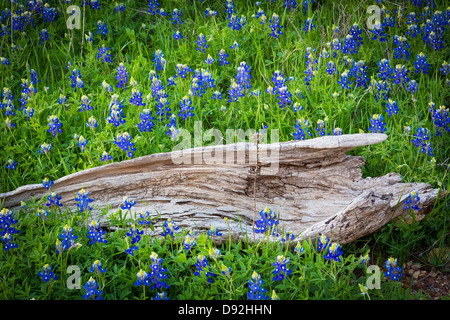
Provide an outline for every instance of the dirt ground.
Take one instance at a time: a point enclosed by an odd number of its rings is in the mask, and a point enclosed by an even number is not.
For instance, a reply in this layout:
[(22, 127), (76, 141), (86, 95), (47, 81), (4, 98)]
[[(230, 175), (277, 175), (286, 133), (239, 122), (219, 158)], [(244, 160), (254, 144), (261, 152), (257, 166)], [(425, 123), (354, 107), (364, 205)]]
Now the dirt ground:
[(430, 300), (440, 300), (444, 298), (450, 299), (450, 250), (449, 250), (448, 258), (444, 266), (439, 268), (435, 268), (428, 265), (423, 265), (417, 262), (409, 261), (404, 267), (403, 278), (402, 283), (405, 288), (410, 288), (412, 282), (412, 287), (411, 289), (412, 293), (417, 293), (419, 290), (428, 295)]

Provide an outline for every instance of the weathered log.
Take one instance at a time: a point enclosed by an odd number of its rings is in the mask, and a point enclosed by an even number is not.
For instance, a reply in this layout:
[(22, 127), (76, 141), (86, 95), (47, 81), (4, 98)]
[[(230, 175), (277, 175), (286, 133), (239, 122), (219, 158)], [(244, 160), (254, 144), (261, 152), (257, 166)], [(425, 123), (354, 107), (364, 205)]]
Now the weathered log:
[[(253, 240), (254, 214), (259, 220), (259, 212), (267, 206), (279, 214), (279, 230), (284, 229), (305, 238), (313, 238), (323, 233), (334, 241), (344, 244), (375, 232), (392, 219), (408, 214), (403, 202), (413, 190), (421, 196), (420, 209), (415, 219), (420, 220), (431, 210), (437, 198), (444, 196), (445, 192), (435, 189), (424, 183), (402, 183), (399, 174), (392, 173), (376, 178), (362, 178), (361, 168), (364, 163), (364, 157), (346, 155), (347, 152), (359, 146), (381, 143), (388, 137), (384, 134), (352, 134), (339, 136), (328, 136), (307, 140), (268, 144), (240, 143), (203, 147), (149, 155), (85, 170), (55, 180), (52, 190), (61, 196), (63, 205), (76, 211), (75, 194), (83, 188), (89, 191), (96, 207), (92, 212), (92, 218), (98, 220), (99, 209), (108, 206), (115, 212), (120, 206), (125, 196), (138, 202), (131, 210), (132, 217), (136, 212), (147, 211), (162, 221), (171, 217), (178, 227), (199, 230), (208, 230), (212, 224), (227, 238), (229, 230), (233, 239), (239, 238)], [(12, 209), (19, 207), (22, 201), (28, 201), (32, 197), (41, 198), (49, 192), (40, 184), (30, 184), (0, 195), (5, 207)], [(156, 234), (160, 234), (162, 222), (154, 230)]]

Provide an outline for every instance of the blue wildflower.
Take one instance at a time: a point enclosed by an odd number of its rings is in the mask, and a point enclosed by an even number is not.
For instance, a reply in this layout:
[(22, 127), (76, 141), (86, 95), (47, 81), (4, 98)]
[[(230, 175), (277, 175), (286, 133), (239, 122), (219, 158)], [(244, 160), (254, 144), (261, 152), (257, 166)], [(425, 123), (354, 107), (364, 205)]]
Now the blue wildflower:
[(43, 186), (48, 190), (50, 187), (54, 185), (54, 181), (51, 180), (46, 177), (42, 180), (42, 182)]
[(97, 281), (92, 277), (90, 277), (90, 278), (83, 287), (87, 293), (83, 295), (83, 299), (88, 300), (103, 300), (104, 298), (103, 296), (102, 298), (103, 291), (98, 289), (100, 288), (99, 287)]
[(387, 112), (389, 117), (391, 117), (393, 113), (394, 114), (396, 115), (399, 110), (398, 105), (397, 107), (397, 102), (390, 99), (389, 99), (387, 104), (386, 107), (386, 112)]
[(184, 119), (182, 120), (186, 120), (187, 117), (191, 117), (195, 115), (190, 111), (193, 111), (194, 109), (193, 105), (192, 107), (192, 102), (189, 96), (184, 96), (180, 102), (180, 113), (177, 115), (182, 118)]
[(110, 48), (105, 46), (103, 43), (102, 46), (98, 48), (98, 50), (97, 59), (101, 59), (105, 62), (112, 62), (111, 57), (111, 53), (110, 55), (109, 50)]
[(414, 94), (418, 91), (418, 88), (419, 84), (414, 80), (410, 80), (405, 87), (406, 91), (411, 93)]
[(51, 192), (47, 197), (47, 201), (46, 206), (49, 207), (52, 205), (60, 206), (61, 208), (62, 204), (59, 201), (61, 200), (61, 196), (60, 196), (54, 192)]
[(401, 267), (397, 265), (397, 260), (392, 257), (388, 258), (385, 263), (385, 268), (388, 270), (384, 272), (385, 276), (385, 277), (389, 278), (394, 281), (398, 281), (403, 275), (403, 271)]
[(179, 228), (175, 223), (172, 218), (169, 218), (164, 222), (163, 227), (163, 231), (161, 234), (163, 237), (167, 235), (169, 235), (172, 237), (174, 237), (174, 233), (173, 232), (178, 230)]
[(130, 103), (136, 106), (145, 106), (145, 104), (142, 100), (142, 94), (138, 89), (132, 88), (132, 95), (130, 99)]
[(124, 197), (123, 202), (122, 206), (121, 204), (121, 209), (124, 210), (129, 210), (136, 204), (136, 200), (129, 200), (128, 197)]
[(331, 259), (337, 261), (341, 261), (340, 258), (343, 253), (341, 246), (337, 243), (332, 243), (328, 248), (327, 254), (324, 257), (324, 259)]
[(211, 268), (205, 255), (198, 255), (197, 257), (197, 261), (195, 264), (196, 268), (197, 266), (197, 271), (195, 272), (195, 276), (200, 276), (200, 272), (204, 272), (207, 279), (207, 282), (211, 283), (215, 282), (214, 281), (213, 277), (217, 275), (211, 272)]
[(103, 21), (99, 20), (97, 23), (97, 33), (101, 33), (103, 35), (109, 34), (107, 33), (109, 32), (107, 26)]
[(196, 51), (197, 49), (197, 51), (201, 50), (204, 54), (206, 49), (210, 46), (206, 44), (206, 37), (201, 32), (198, 36), (197, 40), (195, 41), (197, 45)]
[(311, 138), (312, 136), (308, 128), (309, 124), (310, 125), (308, 120), (306, 119), (296, 119), (295, 128), (296, 131), (293, 134), (294, 138), (298, 140), (305, 140), (306, 138), (306, 134), (308, 134)]
[(275, 212), (270, 209), (271, 208), (266, 207), (266, 208), (260, 211), (260, 219), (254, 222), (256, 226), (255, 233), (259, 233), (263, 234), (267, 231), (269, 234), (273, 235), (278, 236), (277, 229), (277, 225), (279, 224), (279, 220), (278, 220)]
[(118, 88), (122, 88), (126, 89), (126, 87), (128, 80), (129, 74), (124, 64), (121, 62), (117, 68), (117, 73), (116, 77), (117, 85)]
[(89, 104), (91, 104), (91, 100), (85, 95), (84, 94), (81, 98), (81, 105), (79, 111), (82, 112), (87, 110), (91, 110), (94, 108)]
[(290, 262), (290, 259), (282, 255), (278, 255), (276, 259), (276, 262), (272, 264), (275, 268), (274, 272), (272, 273), (276, 276), (273, 277), (273, 281), (281, 281), (288, 277), (292, 272), (292, 270), (287, 269), (287, 264), (291, 263)]
[(185, 236), (183, 243), (184, 247), (184, 248), (187, 252), (188, 251), (197, 244), (195, 239), (193, 237), (190, 232)]
[(52, 270), (52, 266), (48, 264), (45, 264), (42, 269), (43, 270), (39, 270), (38, 274), (42, 279), (45, 282), (47, 282), (53, 279), (56, 280), (58, 279), (58, 276), (54, 274), (54, 273)]
[(96, 260), (92, 265), (89, 270), (92, 272), (99, 274), (101, 273), (105, 273), (106, 271), (106, 270), (103, 266), (102, 262), (100, 260)]
[(182, 10), (175, 8), (174, 8), (172, 12), (172, 19), (171, 17), (172, 23), (173, 25), (182, 24), (183, 24), (183, 20), (182, 22), (181, 19)]
[(116, 93), (111, 96), (111, 101), (109, 105), (110, 112), (109, 113), (109, 117), (105, 118), (105, 120), (117, 127), (121, 124), (125, 124), (125, 117), (126, 117), (123, 110), (124, 106), (123, 105), (123, 100), (119, 102), (119, 97)]
[(52, 132), (53, 136), (54, 138), (58, 132), (59, 133), (63, 132), (61, 128), (62, 127), (62, 123), (59, 120), (57, 116), (53, 115), (51, 115), (48, 119), (48, 125), (49, 127), (48, 132)]
[(311, 18), (307, 18), (306, 23), (305, 21), (305, 25), (303, 29), (304, 30), (306, 34), (314, 28), (315, 28), (315, 25), (313, 23), (313, 19)]
[(168, 289), (169, 285), (164, 280), (168, 278), (167, 272), (167, 268), (166, 268), (162, 266), (163, 260), (163, 259), (158, 257), (158, 255), (154, 252), (152, 252), (150, 256), (152, 262), (150, 266), (150, 272), (148, 275), (148, 277), (153, 284), (150, 289), (159, 289), (164, 288)]
[(222, 235), (215, 226), (211, 225), (210, 229), (207, 232), (208, 236), (212, 237), (216, 236), (220, 236)]
[(266, 300), (270, 297), (264, 294), (267, 292), (267, 289), (263, 288), (263, 281), (260, 275), (254, 271), (253, 272), (251, 278), (250, 278), (248, 283), (249, 287), (249, 291), (247, 294), (247, 298), (250, 300)]
[(177, 40), (183, 39), (183, 37), (180, 31), (177, 30), (173, 35), (174, 39)]
[(100, 161), (104, 162), (108, 162), (108, 161), (112, 160), (112, 156), (110, 155), (105, 151), (104, 150), (100, 159)]
[(167, 63), (167, 60), (163, 57), (165, 57), (164, 53), (159, 49), (155, 51), (153, 61), (155, 66), (155, 70), (158, 71), (164, 70)]
[(319, 238), (317, 240), (317, 251), (319, 252), (323, 251), (328, 247), (330, 240), (325, 234), (321, 234)]
[(137, 149), (134, 147), (134, 143), (131, 142), (132, 138), (130, 134), (127, 132), (125, 132), (121, 134), (117, 134), (116, 138), (114, 142), (117, 146), (125, 152), (129, 158), (133, 158), (133, 152)]
[(74, 240), (78, 238), (77, 236), (73, 234), (73, 228), (66, 224), (63, 228), (63, 229), (60, 235), (59, 234), (59, 239), (61, 239), (61, 247), (60, 245), (61, 250), (57, 249), (57, 253), (59, 253), (63, 251), (68, 250), (72, 248), (77, 246), (77, 245)]
[(79, 191), (78, 192), (76, 198), (75, 196), (75, 201), (77, 206), (80, 213), (84, 212), (85, 210), (88, 211), (92, 210), (92, 208), (90, 205), (90, 203), (94, 200), (90, 198), (89, 197), (89, 191), (88, 191), (83, 188)]
[(405, 210), (411, 209), (416, 210), (420, 210), (420, 207), (417, 205), (420, 203), (420, 199), (417, 192), (416, 191), (412, 191), (405, 200), (404, 202), (405, 206)]
[(18, 222), (18, 219), (14, 219), (12, 210), (6, 208), (2, 208), (0, 212), (0, 233), (1, 239), (4, 243), (4, 250), (7, 251), (14, 248), (18, 248), (18, 245), (14, 243), (13, 235), (19, 233), (19, 230), (12, 226)]
[(371, 116), (370, 122), (371, 126), (370, 126), (369, 130), (374, 133), (382, 133), (386, 131), (385, 125), (386, 125), (383, 121), (383, 116), (379, 114), (375, 114)]
[(444, 106), (440, 106), (439, 108), (435, 108), (435, 103), (431, 102), (429, 103), (429, 107), (428, 111), (430, 112), (432, 116), (432, 120), (435, 126), (436, 130), (436, 136), (442, 136), (442, 134), (441, 130), (443, 129), (448, 132), (450, 132), (450, 114), (448, 109)]
[(146, 132), (144, 131), (151, 132), (152, 132), (154, 125), (153, 121), (154, 117), (152, 115), (151, 117), (151, 112), (149, 109), (145, 109), (140, 113), (140, 117), (141, 121), (138, 125), (139, 131), (142, 132)]
[(272, 18), (269, 20), (270, 24), (269, 26), (271, 30), (271, 32), (270, 36), (271, 36), (274, 38), (279, 38), (279, 35), (281, 35), (284, 33), (280, 30), (284, 27), (280, 25), (280, 19), (278, 14), (274, 13), (272, 15)]
[(399, 59), (406, 58), (404, 59), (409, 60), (410, 54), (409, 50), (410, 46), (408, 42), (407, 41), (406, 37), (395, 35), (393, 39), (395, 47), (394, 48), (394, 58)]
[(49, 40), (49, 34), (47, 29), (42, 29), (39, 34), (40, 38), (40, 44), (45, 44), (43, 43)]

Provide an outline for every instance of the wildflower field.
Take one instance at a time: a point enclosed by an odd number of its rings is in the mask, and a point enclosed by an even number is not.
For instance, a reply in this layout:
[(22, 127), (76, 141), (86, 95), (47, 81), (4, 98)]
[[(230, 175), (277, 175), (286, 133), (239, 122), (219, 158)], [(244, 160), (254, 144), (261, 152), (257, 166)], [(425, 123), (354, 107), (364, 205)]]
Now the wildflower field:
[[(284, 213), (258, 207), (255, 230), (272, 241), (234, 241), (213, 225), (207, 230), (181, 229), (172, 219), (152, 218), (149, 212), (133, 212), (137, 199), (124, 199), (120, 207), (99, 208), (86, 188), (73, 195), (78, 209), (70, 211), (52, 187), (55, 180), (75, 172), (146, 155), (172, 151), (182, 128), (194, 134), (194, 121), (201, 121), (203, 130), (250, 129), (260, 132), (279, 130), (279, 142), (365, 132), (384, 133), (389, 137), (382, 143), (353, 149), (349, 154), (364, 156), (363, 177), (377, 177), (393, 172), (400, 174), (404, 182), (425, 182), (440, 190), (449, 190), (450, 123), (449, 104), (450, 89), (450, 8), (445, 1), (421, 0), (376, 1), (276, 0), (249, 1), (237, 0), (154, 0), (92, 1), (60, 0), (0, 0), (1, 168), (0, 193), (6, 193), (24, 185), (42, 183), (49, 192), (43, 199), (32, 198), (19, 208), (0, 208), (0, 299), (5, 300), (102, 300), (148, 299), (167, 300), (276, 300), (319, 299), (363, 300), (432, 299), (426, 289), (413, 291), (414, 276), (406, 279), (404, 264), (413, 262), (442, 275), (449, 274), (449, 195), (437, 200), (431, 212), (422, 221), (391, 221), (376, 233), (343, 246), (323, 235), (314, 240), (306, 240), (279, 227), (277, 218)], [(412, 217), (421, 209), (420, 194), (412, 192), (406, 202)], [(93, 211), (106, 218), (108, 227), (92, 218)], [(157, 224), (164, 233), (151, 234)], [(450, 298), (444, 289), (437, 298)], [(221, 235), (226, 241), (215, 241)]]

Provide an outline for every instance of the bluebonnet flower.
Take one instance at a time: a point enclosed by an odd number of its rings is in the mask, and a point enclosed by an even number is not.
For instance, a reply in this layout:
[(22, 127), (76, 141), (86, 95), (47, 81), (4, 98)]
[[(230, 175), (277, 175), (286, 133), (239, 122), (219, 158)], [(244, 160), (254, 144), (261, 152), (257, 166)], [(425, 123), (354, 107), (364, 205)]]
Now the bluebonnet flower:
[(94, 130), (96, 127), (97, 129), (98, 123), (97, 121), (92, 115), (85, 124), (87, 126), (85, 127), (91, 128), (89, 129)]
[(158, 1), (159, 0), (148, 0), (148, 13), (152, 14), (154, 16), (157, 12), (160, 5)]
[(233, 14), (227, 19), (229, 20), (229, 24), (228, 26), (234, 30), (240, 30), (246, 23), (246, 17), (244, 16), (239, 17), (241, 18), (236, 17), (238, 16)]
[(283, 230), (281, 238), (281, 241), (282, 243), (289, 242), (295, 239), (295, 235), (294, 235), (293, 231), (288, 231), (286, 232)]
[(156, 293), (156, 296), (152, 299), (155, 300), (169, 300), (165, 291), (164, 291), (160, 293)]
[(214, 91), (212, 96), (211, 97), (212, 100), (221, 100), (222, 98), (221, 92), (219, 91)]
[(8, 169), (15, 170), (18, 163), (14, 161), (11, 159), (10, 158), (7, 162), (6, 167), (5, 165), (6, 169)]
[(439, 70), (444, 74), (442, 75), (447, 75), (445, 74), (450, 73), (450, 63), (449, 63), (446, 61), (445, 60), (442, 64), (440, 69)]
[(338, 80), (338, 83), (341, 84), (342, 89), (348, 88), (346, 89), (351, 89), (351, 88), (350, 84), (353, 83), (349, 81), (349, 72), (350, 71), (346, 70), (340, 74), (340, 80)]
[(184, 247), (184, 248), (187, 252), (188, 251), (197, 244), (195, 239), (193, 237), (190, 232), (185, 236), (183, 243)]
[(231, 17), (235, 12), (234, 2), (231, 0), (227, 0), (226, 4), (226, 8), (225, 12), (227, 13), (227, 19), (230, 19)]
[(353, 53), (357, 53), (357, 48), (359, 49), (363, 43), (363, 40), (361, 36), (362, 32), (363, 31), (359, 28), (358, 23), (354, 22), (352, 26), (349, 31), (349, 35), (353, 36), (352, 37), (352, 45), (351, 54)]
[(405, 210), (411, 209), (416, 210), (420, 210), (420, 207), (417, 205), (420, 203), (420, 199), (417, 192), (416, 191), (412, 191), (404, 201), (405, 206)]
[(299, 255), (305, 251), (305, 249), (302, 245), (300, 241), (298, 241), (296, 247), (294, 249), (295, 253), (296, 251), (298, 255)]
[(375, 94), (375, 100), (377, 100), (378, 101), (381, 97), (381, 99), (386, 100), (388, 99), (388, 95), (391, 89), (391, 87), (388, 81), (384, 80), (378, 80), (380, 81), (374, 80), (373, 81), (371, 84), (371, 87), (374, 88)]
[(30, 70), (31, 84), (35, 86), (39, 81), (40, 83), (40, 79), (37, 78), (38, 74), (38, 72), (36, 70), (32, 69)]
[(52, 205), (60, 206), (61, 208), (62, 204), (59, 201), (61, 200), (61, 196), (60, 196), (54, 192), (51, 192), (47, 197), (47, 201), (46, 206), (49, 207)]
[(164, 53), (159, 49), (155, 51), (153, 61), (155, 66), (155, 70), (158, 71), (164, 70), (167, 63), (167, 60), (163, 57), (165, 57)]
[(90, 0), (90, 4), (92, 9), (99, 10), (101, 5), (99, 1), (100, 0)]
[(61, 239), (61, 245), (60, 247), (62, 250), (57, 249), (57, 253), (59, 253), (63, 251), (68, 250), (72, 248), (77, 246), (77, 245), (74, 240), (78, 238), (77, 236), (73, 234), (73, 228), (66, 224), (63, 228), (58, 240)]
[(125, 132), (121, 134), (117, 134), (116, 138), (114, 142), (117, 146), (125, 152), (129, 158), (133, 158), (133, 152), (137, 149), (134, 147), (134, 143), (131, 142), (132, 138), (130, 134), (127, 132)]
[(211, 268), (205, 255), (198, 255), (197, 257), (197, 261), (195, 264), (196, 268), (197, 266), (197, 270), (194, 274), (196, 275), (194, 276), (200, 276), (200, 272), (205, 272), (205, 275), (207, 279), (207, 282), (211, 283), (215, 282), (214, 281), (213, 277), (216, 276), (214, 273), (210, 272)]
[(392, 78), (394, 82), (394, 84), (402, 84), (403, 87), (409, 80), (408, 75), (409, 69), (404, 65), (397, 64), (394, 69), (394, 73)]
[(24, 115), (28, 116), (27, 117), (27, 120), (29, 120), (33, 117), (34, 113), (34, 109), (29, 106), (22, 111), (24, 111)]
[(49, 40), (49, 34), (47, 29), (42, 29), (39, 34), (40, 38), (40, 44), (45, 44), (43, 43)]
[(141, 225), (148, 227), (152, 227), (151, 216), (149, 212), (148, 211), (144, 213), (142, 210), (139, 215), (139, 217), (138, 224)]
[(123, 204), (121, 205), (121, 209), (124, 210), (130, 210), (136, 203), (136, 201), (134, 200), (129, 200), (128, 197), (124, 197), (123, 200)]
[(237, 74), (235, 78), (238, 84), (242, 86), (245, 89), (251, 89), (250, 78), (251, 80), (251, 71), (249, 65), (244, 61), (242, 61), (237, 69)]
[(126, 6), (122, 3), (115, 3), (115, 6), (114, 11), (117, 11), (121, 13), (126, 9)]
[(89, 225), (89, 229), (88, 231), (87, 238), (90, 239), (90, 244), (94, 244), (95, 242), (102, 243), (107, 243), (107, 240), (103, 238), (106, 232), (105, 230), (101, 229), (100, 225), (95, 221), (92, 221)]
[(237, 102), (239, 98), (244, 96), (244, 88), (233, 79), (231, 79), (230, 82), (230, 87), (228, 91), (229, 97), (228, 101), (229, 103), (233, 101), (236, 102)]
[(389, 99), (387, 104), (386, 107), (386, 112), (387, 112), (389, 117), (391, 117), (393, 113), (394, 114), (396, 115), (399, 110), (397, 103), (397, 102), (390, 99)]
[(175, 141), (179, 133), (179, 131), (177, 128), (177, 119), (175, 114), (174, 114), (170, 116), (170, 122), (166, 125), (168, 129), (166, 132), (166, 135), (171, 136), (171, 139)]
[(317, 122), (317, 126), (315, 130), (316, 130), (319, 135), (322, 136), (326, 135), (326, 120), (328, 119), (323, 120), (319, 119)]
[(39, 270), (38, 274), (42, 279), (45, 282), (47, 282), (53, 279), (56, 280), (58, 279), (58, 276), (54, 274), (54, 273), (52, 270), (52, 266), (48, 264), (45, 264), (42, 269), (43, 270)]
[(172, 218), (169, 217), (164, 223), (163, 226), (163, 231), (161, 234), (163, 237), (169, 234), (171, 237), (175, 237), (174, 236), (173, 232), (179, 230), (179, 227), (177, 226), (176, 225)]
[(376, 75), (382, 80), (387, 80), (391, 78), (392, 77), (393, 69), (394, 68), (391, 68), (389, 64), (389, 60), (385, 59), (383, 59), (378, 62), (379, 69), (379, 73)]
[(338, 127), (334, 128), (332, 131), (333, 135), (342, 135), (343, 133), (342, 129)]
[(61, 93), (58, 99), (58, 103), (61, 104), (67, 103), (65, 102), (67, 101), (66, 97), (62, 94)]
[(94, 108), (90, 105), (91, 101), (88, 97), (89, 96), (83, 95), (81, 98), (81, 105), (79, 111), (81, 111), (92, 110)]
[(102, 88), (106, 89), (104, 90), (110, 93), (113, 93), (114, 91), (113, 87), (111, 86), (113, 85), (108, 84), (105, 79), (104, 81), (103, 79), (102, 84)]
[(206, 18), (209, 17), (214, 17), (218, 15), (218, 12), (213, 10), (209, 8), (206, 8), (204, 17)]
[(14, 127), (16, 127), (16, 124), (12, 123), (12, 122), (9, 118), (9, 116), (5, 121), (5, 123), (6, 127), (10, 130)]
[(98, 59), (103, 59), (104, 62), (112, 62), (111, 57), (111, 53), (110, 55), (109, 50), (110, 48), (105, 46), (103, 43), (102, 46), (98, 48), (97, 60)]
[(90, 277), (90, 278), (83, 287), (87, 293), (83, 295), (83, 299), (88, 300), (103, 300), (104, 298), (103, 296), (102, 298), (103, 291), (98, 289), (100, 288), (99, 287), (97, 281), (92, 277)]
[(177, 40), (183, 39), (183, 37), (180, 31), (177, 30), (173, 35), (174, 39)]
[(416, 148), (420, 148), (420, 153), (424, 153), (430, 156), (433, 156), (433, 152), (432, 154), (433, 149), (430, 144), (430, 137), (433, 135), (427, 130), (429, 129), (423, 128), (422, 127), (417, 129), (416, 133), (414, 135), (415, 139), (411, 140), (411, 141), (415, 146)]
[(366, 73), (367, 67), (364, 62), (365, 61), (361, 60), (359, 61), (354, 63), (352, 68), (351, 71), (352, 75), (355, 76), (356, 80), (355, 83), (357, 88), (363, 85), (366, 89), (368, 86), (369, 79)]
[(200, 33), (198, 36), (197, 40), (195, 41), (197, 45), (196, 51), (197, 49), (197, 51), (201, 50), (204, 54), (205, 52), (205, 50), (210, 46), (206, 44), (206, 39), (205, 35), (202, 34), (204, 33)]
[(207, 57), (204, 61), (204, 63), (211, 65), (212, 65), (215, 60), (209, 53)]
[(78, 141), (77, 145), (81, 148), (82, 152), (84, 152), (87, 144), (88, 142), (83, 136), (79, 136), (77, 140)]
[(232, 45), (231, 44), (230, 49), (235, 50), (236, 50), (240, 47), (239, 43), (236, 42), (238, 41), (234, 41)]
[(336, 57), (338, 53), (342, 48), (342, 44), (340, 40), (336, 38), (332, 40), (329, 45), (333, 53), (333, 58), (337, 58)]
[(409, 50), (410, 46), (405, 37), (401, 36), (395, 35), (393, 39), (394, 39), (394, 46), (395, 44), (394, 51), (394, 58), (399, 59), (406, 58), (404, 59), (409, 60), (410, 54)]
[(410, 93), (414, 94), (416, 93), (418, 89), (418, 85), (420, 85), (414, 80), (410, 80), (405, 87), (405, 88), (407, 92), (412, 92)]
[(10, 61), (9, 59), (4, 57), (0, 57), (0, 63), (3, 65), (10, 65)]
[(266, 208), (260, 211), (260, 219), (254, 222), (256, 226), (255, 233), (259, 233), (263, 234), (267, 232), (272, 235), (278, 236), (277, 229), (277, 225), (279, 224), (279, 220), (278, 220), (275, 212), (270, 209), (271, 208), (266, 207)]
[(123, 105), (123, 100), (119, 102), (119, 97), (116, 93), (111, 96), (111, 101), (109, 105), (110, 113), (109, 112), (109, 117), (105, 118), (105, 120), (117, 127), (121, 124), (125, 124), (125, 117), (126, 117), (123, 110), (124, 106)]
[(83, 188), (79, 191), (78, 192), (76, 198), (75, 196), (75, 201), (77, 206), (80, 213), (84, 212), (85, 210), (88, 211), (92, 210), (92, 208), (90, 205), (90, 203), (94, 200), (90, 198), (89, 197), (89, 191), (88, 191)]
[(183, 20), (182, 22), (181, 19), (182, 10), (175, 8), (174, 8), (172, 12), (172, 19), (171, 17), (172, 23), (173, 25), (182, 24), (183, 24)]
[(158, 8), (160, 9), (156, 12), (162, 16), (167, 16), (168, 14), (165, 10), (164, 8)]
[(268, 290), (263, 288), (263, 281), (260, 275), (254, 271), (253, 272), (251, 278), (250, 278), (248, 283), (249, 287), (249, 291), (247, 294), (247, 298), (250, 300), (267, 300), (269, 297), (265, 294)]
[(117, 87), (126, 89), (126, 87), (128, 80), (129, 74), (124, 64), (121, 62), (117, 68), (117, 74), (115, 78), (117, 82)]
[(311, 138), (312, 136), (308, 128), (308, 127), (310, 124), (308, 120), (306, 119), (296, 119), (296, 122), (294, 127), (296, 131), (294, 131), (293, 135), (295, 139), (300, 140), (305, 140), (306, 138), (306, 134), (308, 134)]
[(48, 132), (52, 132), (54, 138), (57, 134), (57, 133), (61, 133), (63, 132), (61, 128), (62, 126), (62, 124), (59, 119), (56, 115), (51, 115), (48, 119), (48, 125), (49, 127)]
[(100, 161), (104, 162), (108, 162), (108, 161), (112, 160), (112, 156), (110, 155), (105, 151), (104, 150), (100, 159)]
[(73, 69), (70, 77), (71, 81), (72, 81), (71, 86), (74, 90), (76, 93), (76, 89), (79, 88), (83, 88), (84, 86), (84, 81), (82, 80), (80, 71), (77, 69)]
[(19, 230), (12, 225), (17, 224), (18, 220), (14, 219), (12, 210), (6, 208), (2, 208), (0, 212), (0, 233), (1, 239), (4, 243), (4, 250), (7, 251), (14, 248), (18, 248), (18, 245), (14, 243), (13, 235), (19, 233)]
[(371, 40), (376, 40), (378, 39), (381, 42), (386, 42), (387, 40), (387, 36), (385, 32), (384, 25), (383, 25), (378, 21), (377, 21), (374, 26), (374, 28), (370, 30), (373, 34), (373, 38), (372, 36)]
[(51, 180), (46, 177), (42, 180), (42, 184), (45, 188), (46, 189), (48, 190), (50, 187), (54, 185), (54, 181)]
[(167, 269), (162, 266), (163, 259), (158, 257), (158, 255), (154, 252), (152, 252), (150, 256), (152, 263), (150, 266), (151, 271), (148, 275), (148, 276), (150, 280), (153, 284), (150, 289), (159, 289), (164, 288), (168, 289), (169, 285), (164, 280), (168, 278), (168, 277), (167, 273), (166, 275)]
[(41, 154), (46, 154), (50, 152), (52, 148), (52, 144), (49, 144), (45, 142), (42, 144), (41, 144), (39, 152)]
[(374, 133), (382, 133), (386, 131), (385, 125), (386, 125), (383, 121), (383, 116), (379, 114), (373, 114), (370, 120), (370, 122), (371, 126), (370, 126), (369, 130)]
[(343, 253), (341, 246), (337, 243), (332, 243), (328, 248), (327, 254), (324, 257), (324, 259), (331, 259), (337, 261), (341, 261), (340, 258)]
[(151, 112), (149, 109), (145, 109), (140, 113), (140, 117), (141, 121), (138, 125), (139, 131), (142, 132), (146, 132), (144, 131), (151, 132), (152, 132), (154, 125), (153, 121), (154, 117), (152, 115), (151, 117)]
[(109, 34), (107, 33), (109, 32), (107, 26), (103, 21), (99, 20), (97, 23), (97, 33), (101, 33), (103, 35)]
[(319, 252), (323, 251), (328, 247), (330, 240), (325, 234), (321, 234), (319, 238), (317, 240), (317, 251)]
[(406, 35), (410, 36), (411, 38), (415, 38), (417, 36), (418, 30), (418, 26), (416, 24), (412, 24), (407, 26)]
[(193, 111), (194, 109), (193, 105), (192, 107), (192, 102), (189, 96), (184, 96), (180, 102), (180, 113), (177, 115), (182, 118), (184, 119), (182, 120), (186, 120), (187, 117), (191, 117), (195, 115), (190, 111)]
[(394, 281), (398, 281), (403, 275), (403, 271), (401, 267), (397, 265), (397, 260), (392, 257), (386, 260), (385, 265), (387, 271), (384, 272), (385, 276), (385, 277), (389, 278)]
[(136, 106), (145, 106), (145, 104), (142, 100), (142, 94), (138, 89), (132, 88), (132, 92), (131, 93), (132, 95), (130, 99), (130, 103)]
[(103, 266), (102, 262), (99, 260), (95, 260), (91, 267), (89, 268), (90, 272), (93, 272), (98, 274), (107, 272), (106, 271), (106, 270)]
[(332, 74), (337, 73), (337, 70), (334, 62), (333, 61), (329, 61), (327, 64), (326, 72), (330, 75), (334, 75)]
[(427, 110), (431, 113), (432, 117), (432, 120), (435, 126), (436, 130), (436, 136), (442, 136), (441, 128), (448, 132), (450, 132), (450, 114), (448, 109), (444, 106), (440, 106), (439, 108), (435, 108), (435, 103), (431, 101), (429, 104), (429, 109)]
[(287, 264), (291, 263), (290, 262), (290, 259), (282, 255), (278, 255), (276, 259), (276, 262), (272, 264), (275, 268), (274, 272), (272, 273), (276, 276), (273, 277), (273, 281), (281, 281), (288, 277), (292, 272), (292, 270), (287, 269)]
[(85, 38), (87, 42), (88, 43), (92, 44), (94, 40), (94, 37), (91, 31), (89, 31), (88, 34), (85, 35)]
[(305, 25), (303, 29), (304, 30), (306, 34), (314, 28), (315, 28), (315, 25), (313, 23), (313, 19), (311, 18), (307, 18), (306, 23), (305, 21)]
[(208, 236), (212, 237), (215, 236), (220, 236), (222, 235), (215, 226), (211, 225), (210, 229), (207, 232)]
[(270, 24), (269, 26), (271, 30), (271, 32), (270, 36), (271, 36), (274, 38), (279, 38), (279, 35), (281, 35), (284, 33), (280, 30), (284, 27), (280, 25), (280, 21), (281, 22), (279, 17), (278, 14), (274, 13), (272, 15), (272, 18), (269, 20)]
[(131, 225), (130, 229), (126, 234), (126, 236), (131, 238), (131, 247), (128, 249), (124, 251), (129, 254), (134, 255), (134, 251), (139, 249), (139, 247), (135, 245), (141, 240), (141, 236), (144, 232), (143, 230), (139, 230), (134, 224), (132, 225)]
[(176, 75), (173, 77), (175, 78), (179, 76), (180, 77), (183, 79), (185, 79), (188, 73), (193, 71), (188, 65), (184, 64), (177, 64), (176, 67)]
[(48, 216), (49, 212), (47, 210), (37, 209), (36, 210), (36, 216), (39, 217), (43, 219)]
[(45, 23), (46, 22), (51, 22), (55, 21), (56, 17), (57, 17), (58, 13), (56, 10), (56, 8), (50, 7), (51, 6), (47, 3), (46, 2), (42, 8), (42, 17)]
[(141, 269), (140, 270), (136, 275), (137, 279), (135, 283), (134, 284), (135, 286), (139, 286), (150, 285), (150, 280), (148, 277), (148, 273)]

